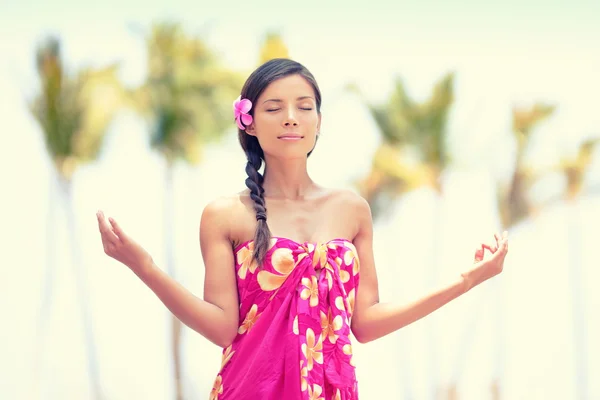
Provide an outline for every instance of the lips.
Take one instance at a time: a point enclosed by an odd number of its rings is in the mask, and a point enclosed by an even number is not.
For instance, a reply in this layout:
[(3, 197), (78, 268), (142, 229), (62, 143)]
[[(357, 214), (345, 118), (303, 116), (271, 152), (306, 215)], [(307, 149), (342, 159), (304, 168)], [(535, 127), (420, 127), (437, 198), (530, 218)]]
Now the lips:
[(290, 134), (285, 134), (278, 136), (278, 139), (289, 140), (299, 140), (303, 138), (303, 136), (297, 134), (293, 134), (289, 133)]

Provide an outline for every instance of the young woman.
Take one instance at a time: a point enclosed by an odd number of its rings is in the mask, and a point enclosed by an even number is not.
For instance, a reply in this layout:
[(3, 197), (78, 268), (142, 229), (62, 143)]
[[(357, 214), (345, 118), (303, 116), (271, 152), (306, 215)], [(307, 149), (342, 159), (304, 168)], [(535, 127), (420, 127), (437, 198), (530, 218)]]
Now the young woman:
[[(157, 267), (148, 253), (121, 229), (117, 222), (98, 211), (98, 221), (105, 253), (129, 267), (160, 299), (171, 312), (185, 324), (223, 349), (222, 362), (210, 398), (222, 400), (358, 399), (358, 392), (350, 333), (362, 344), (380, 338), (422, 318), (479, 284), (501, 272), (508, 247), (507, 233), (496, 234), (494, 243), (481, 245), (475, 253), (475, 263), (451, 284), (408, 305), (380, 303), (372, 244), (373, 226), (368, 202), (353, 192), (327, 189), (316, 184), (307, 174), (307, 161), (318, 139), (321, 122), (321, 94), (313, 75), (302, 64), (286, 59), (277, 59), (265, 63), (250, 75), (233, 107), (241, 145), (247, 156), (247, 189), (230, 197), (214, 200), (204, 208), (200, 223), (200, 246), (206, 270), (203, 301), (195, 296)], [(264, 174), (258, 172), (265, 162)], [(492, 256), (483, 258), (487, 249)]]

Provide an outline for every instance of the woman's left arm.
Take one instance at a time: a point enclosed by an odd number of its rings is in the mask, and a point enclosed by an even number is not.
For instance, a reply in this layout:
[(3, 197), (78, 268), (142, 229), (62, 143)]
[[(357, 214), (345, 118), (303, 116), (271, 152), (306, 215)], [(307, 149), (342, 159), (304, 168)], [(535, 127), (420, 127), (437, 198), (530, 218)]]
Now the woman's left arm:
[[(502, 236), (495, 234), (496, 243), (491, 245), (482, 244), (475, 253), (475, 262), (471, 269), (461, 274), (456, 281), (429, 294), (411, 303), (402, 305), (379, 302), (378, 284), (373, 251), (373, 227), (371, 213), (368, 203), (361, 199), (360, 204), (356, 205), (356, 213), (359, 217), (359, 230), (354, 240), (360, 264), (360, 275), (359, 286), (357, 290), (354, 312), (352, 317), (351, 328), (356, 339), (361, 343), (369, 342), (396, 331), (428, 315), (483, 282), (500, 273), (503, 268), (504, 259), (508, 250), (508, 237), (506, 231)], [(487, 248), (491, 253), (491, 257), (484, 260), (484, 253)]]

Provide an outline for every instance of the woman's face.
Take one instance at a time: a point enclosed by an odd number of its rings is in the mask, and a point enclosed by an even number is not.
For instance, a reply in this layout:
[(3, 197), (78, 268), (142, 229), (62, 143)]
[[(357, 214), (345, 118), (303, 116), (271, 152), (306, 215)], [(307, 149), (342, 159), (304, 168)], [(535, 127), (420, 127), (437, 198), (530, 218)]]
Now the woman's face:
[(246, 133), (257, 137), (264, 154), (273, 157), (285, 159), (298, 158), (306, 158), (308, 153), (314, 148), (317, 134), (320, 128), (321, 117), (316, 108), (316, 101), (313, 87), (300, 75), (291, 75), (272, 82), (263, 92), (253, 106), (254, 110), (253, 121), (246, 129)]

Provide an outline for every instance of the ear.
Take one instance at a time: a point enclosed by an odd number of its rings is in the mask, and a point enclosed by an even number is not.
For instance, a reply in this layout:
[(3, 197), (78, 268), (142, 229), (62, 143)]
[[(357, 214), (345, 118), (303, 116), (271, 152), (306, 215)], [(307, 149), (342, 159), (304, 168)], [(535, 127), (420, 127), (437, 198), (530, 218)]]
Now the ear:
[(318, 116), (318, 120), (316, 129), (317, 135), (317, 136), (320, 135), (321, 123), (321, 113), (319, 113)]
[(253, 122), (248, 126), (246, 127), (245, 132), (250, 135), (252, 136), (256, 136), (256, 134), (254, 122)]

